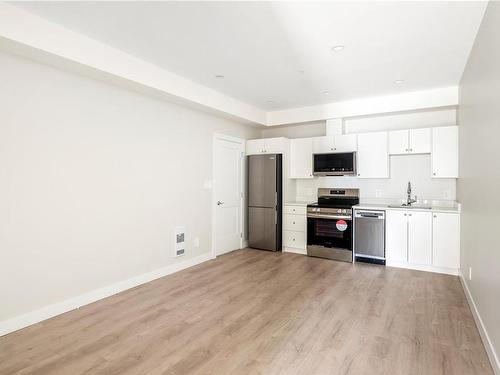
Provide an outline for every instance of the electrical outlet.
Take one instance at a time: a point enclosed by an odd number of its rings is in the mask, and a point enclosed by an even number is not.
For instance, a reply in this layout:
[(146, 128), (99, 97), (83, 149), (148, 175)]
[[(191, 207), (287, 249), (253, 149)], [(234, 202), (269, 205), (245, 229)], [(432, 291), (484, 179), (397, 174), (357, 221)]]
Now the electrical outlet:
[(382, 193), (381, 189), (376, 189), (375, 192), (375, 196), (378, 198), (380, 198), (382, 194)]
[(472, 280), (472, 267), (469, 267), (469, 280)]
[(198, 237), (195, 237), (194, 240), (194, 247), (197, 248), (200, 246), (200, 242)]
[(444, 193), (444, 199), (450, 199), (451, 194), (450, 190), (445, 190)]

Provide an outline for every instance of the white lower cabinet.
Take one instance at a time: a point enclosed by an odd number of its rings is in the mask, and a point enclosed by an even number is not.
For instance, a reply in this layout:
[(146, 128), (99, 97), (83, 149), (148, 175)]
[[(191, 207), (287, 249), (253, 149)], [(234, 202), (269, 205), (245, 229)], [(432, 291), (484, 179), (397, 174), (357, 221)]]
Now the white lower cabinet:
[(433, 213), (433, 260), (432, 264), (437, 267), (441, 267), (453, 269), (458, 269), (460, 266), (460, 215), (452, 213)]
[(421, 265), (430, 265), (432, 262), (432, 212), (409, 211), (407, 214), (408, 222), (408, 261), (410, 264)]
[(307, 245), (306, 236), (307, 228), (306, 207), (304, 206), (285, 205), (283, 211), (283, 251), (288, 252), (292, 252), (302, 254), (306, 254), (306, 243)]
[(434, 213), (430, 211), (400, 210), (386, 210), (386, 261), (388, 266), (402, 267), (454, 274), (458, 274), (460, 253), (459, 244), (459, 227), (460, 215), (456, 213)]
[(406, 263), (408, 258), (407, 244), (408, 242), (408, 235), (407, 231), (408, 227), (406, 211), (392, 210), (388, 210), (386, 213), (386, 259), (387, 263), (392, 264)]
[(301, 250), (305, 250), (306, 243), (305, 242), (305, 233), (303, 232), (291, 231), (284, 231), (284, 236), (283, 243), (286, 250), (287, 251), (292, 250), (293, 253), (293, 249)]

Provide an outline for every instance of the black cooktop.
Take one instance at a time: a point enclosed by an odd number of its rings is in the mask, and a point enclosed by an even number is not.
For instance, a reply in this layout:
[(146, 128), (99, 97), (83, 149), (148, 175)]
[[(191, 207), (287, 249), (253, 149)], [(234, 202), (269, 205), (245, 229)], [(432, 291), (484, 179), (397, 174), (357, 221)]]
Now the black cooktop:
[(309, 204), (308, 207), (321, 207), (342, 208), (352, 208), (352, 206), (359, 204), (359, 197), (332, 197), (319, 197), (318, 201), (317, 203)]

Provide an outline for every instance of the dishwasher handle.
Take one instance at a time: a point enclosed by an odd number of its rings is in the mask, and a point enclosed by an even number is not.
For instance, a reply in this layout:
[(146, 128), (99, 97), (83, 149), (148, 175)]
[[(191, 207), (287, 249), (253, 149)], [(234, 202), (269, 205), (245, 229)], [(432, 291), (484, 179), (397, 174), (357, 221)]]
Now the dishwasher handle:
[(361, 211), (355, 210), (355, 217), (358, 218), (376, 219), (383, 220), (385, 219), (385, 211)]

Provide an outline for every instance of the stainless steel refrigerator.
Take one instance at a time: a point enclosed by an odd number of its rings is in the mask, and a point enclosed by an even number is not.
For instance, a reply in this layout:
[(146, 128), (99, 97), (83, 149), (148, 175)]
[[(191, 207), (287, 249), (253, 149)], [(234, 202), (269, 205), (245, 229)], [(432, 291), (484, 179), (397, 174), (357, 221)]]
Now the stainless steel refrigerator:
[(254, 155), (248, 156), (248, 174), (247, 178), (248, 184), (248, 233), (249, 247), (258, 249), (276, 251), (281, 251), (282, 245), (282, 154), (267, 154), (265, 155)]

